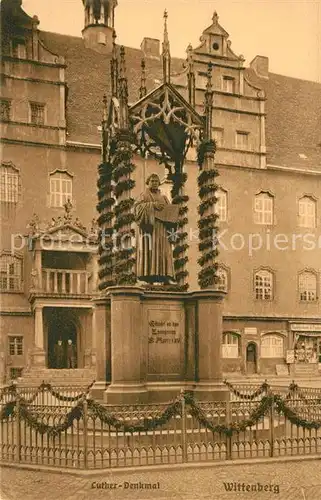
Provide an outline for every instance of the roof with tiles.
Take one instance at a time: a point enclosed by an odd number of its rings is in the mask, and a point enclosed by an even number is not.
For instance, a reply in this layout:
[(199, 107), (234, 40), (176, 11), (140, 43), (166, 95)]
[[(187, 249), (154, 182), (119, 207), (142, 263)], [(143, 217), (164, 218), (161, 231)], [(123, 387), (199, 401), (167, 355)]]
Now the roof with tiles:
[[(41, 31), (40, 35), (43, 42), (47, 47), (58, 55), (64, 56), (66, 65), (66, 80), (68, 88), (67, 115), (68, 140), (96, 144), (100, 143), (100, 133), (97, 127), (101, 124), (102, 116), (102, 99), (104, 94), (110, 95), (111, 90), (110, 75), (110, 55), (101, 54), (89, 48), (85, 48), (82, 38)], [(139, 89), (141, 82), (141, 63), (144, 53), (139, 49), (125, 47), (127, 73), (129, 89), (129, 102), (134, 104), (139, 98)], [(146, 62), (146, 84), (148, 92), (160, 84), (162, 77), (162, 67), (160, 59), (154, 58), (148, 58)], [(172, 57), (171, 68), (174, 73), (183, 69), (183, 60)]]
[(268, 79), (259, 78), (252, 69), (248, 68), (247, 73), (252, 82), (265, 89), (266, 95), (266, 128), (267, 160), (268, 164), (291, 168), (321, 171), (321, 84), (316, 82), (308, 81), (270, 73)]
[[(283, 167), (321, 171), (321, 84), (270, 73), (268, 79), (259, 78), (252, 68), (248, 68), (247, 73), (252, 82), (265, 90), (267, 97), (266, 110), (267, 114), (266, 125), (267, 163)], [(68, 87), (67, 116), (68, 140), (80, 142), (98, 144), (100, 140), (99, 126), (102, 118), (102, 97), (104, 93), (110, 94), (110, 57), (85, 47), (82, 38), (47, 32), (40, 32), (41, 39), (48, 48), (57, 54), (65, 57), (66, 65), (66, 79)], [(142, 50), (133, 48), (125, 48), (127, 73), (129, 86), (129, 102), (133, 103), (138, 99), (140, 86)], [(160, 58), (146, 58), (146, 84), (148, 91), (159, 85), (162, 78), (162, 67)], [(183, 71), (184, 59), (172, 58), (171, 65), (172, 74)]]

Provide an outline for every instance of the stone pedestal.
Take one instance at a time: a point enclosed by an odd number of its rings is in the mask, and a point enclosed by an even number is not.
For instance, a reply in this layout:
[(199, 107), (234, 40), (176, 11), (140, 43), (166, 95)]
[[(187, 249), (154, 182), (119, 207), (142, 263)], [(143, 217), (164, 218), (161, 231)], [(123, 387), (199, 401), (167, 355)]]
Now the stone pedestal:
[(127, 404), (167, 402), (173, 401), (183, 389), (194, 392), (196, 398), (200, 400), (228, 400), (229, 393), (222, 381), (221, 356), (222, 332), (222, 303), (224, 292), (213, 291), (187, 292), (183, 293), (162, 291), (149, 291), (137, 286), (115, 286), (109, 288), (105, 297), (95, 301), (96, 305), (94, 316), (94, 347), (97, 358), (96, 366), (97, 374), (96, 382), (91, 392), (92, 396), (103, 400), (109, 404)]
[(197, 305), (197, 319), (196, 323), (197, 335), (196, 360), (196, 382), (194, 390), (195, 399), (203, 400), (224, 400), (229, 399), (229, 393), (222, 381), (222, 329), (223, 331), (222, 309), (225, 292), (213, 290), (203, 290), (193, 293), (193, 297), (196, 301)]
[(111, 378), (111, 347), (110, 343), (111, 339), (110, 302), (110, 299), (107, 295), (96, 299), (93, 317), (93, 326), (92, 330), (93, 334), (93, 352), (92, 354), (95, 359), (96, 371), (96, 380), (91, 390), (91, 396), (96, 399), (102, 399), (107, 386), (110, 382)]
[(40, 367), (45, 368), (46, 366), (46, 354), (44, 350), (36, 346), (31, 352), (32, 366), (35, 367)]
[(130, 404), (147, 402), (148, 398), (148, 393), (146, 387), (146, 364), (143, 360), (144, 341), (143, 328), (143, 319), (141, 299), (143, 289), (139, 287), (129, 286), (115, 286), (108, 289), (111, 301), (111, 341), (112, 379), (110, 385), (105, 392), (104, 399), (107, 403), (114, 404)]
[(35, 321), (34, 325), (35, 331), (34, 343), (34, 347), (31, 353), (32, 361), (32, 365), (39, 367), (46, 367), (46, 354), (44, 348), (44, 339), (43, 316), (43, 308), (39, 306), (35, 306)]

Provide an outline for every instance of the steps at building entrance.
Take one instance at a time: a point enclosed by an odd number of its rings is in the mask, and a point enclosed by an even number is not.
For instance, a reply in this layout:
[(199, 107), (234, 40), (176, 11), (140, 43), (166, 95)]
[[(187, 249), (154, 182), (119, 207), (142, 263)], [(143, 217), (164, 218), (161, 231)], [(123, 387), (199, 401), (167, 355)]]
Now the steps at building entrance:
[(52, 369), (32, 367), (24, 372), (22, 377), (17, 380), (17, 385), (21, 387), (34, 386), (39, 386), (43, 381), (50, 384), (55, 387), (60, 387), (77, 386), (86, 387), (94, 381), (96, 377), (96, 370), (93, 368), (65, 369)]

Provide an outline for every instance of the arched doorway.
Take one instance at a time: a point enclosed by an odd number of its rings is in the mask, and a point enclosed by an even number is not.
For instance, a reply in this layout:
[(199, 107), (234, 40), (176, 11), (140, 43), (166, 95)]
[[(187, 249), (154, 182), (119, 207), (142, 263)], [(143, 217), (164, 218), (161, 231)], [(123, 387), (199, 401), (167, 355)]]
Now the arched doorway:
[[(70, 311), (58, 308), (48, 311), (47, 321), (48, 327), (47, 347), (48, 359), (48, 368), (54, 369), (57, 368), (68, 368), (67, 355), (67, 350), (68, 340), (71, 340), (73, 345), (74, 357), (73, 367), (77, 368), (78, 365), (77, 354), (79, 339), (77, 323), (75, 319), (69, 312)], [(61, 353), (61, 359), (58, 363), (57, 356), (57, 349), (58, 341), (61, 341), (62, 345)]]
[(248, 374), (253, 374), (257, 373), (257, 347), (256, 343), (252, 342), (251, 342), (247, 345), (246, 352), (246, 370)]

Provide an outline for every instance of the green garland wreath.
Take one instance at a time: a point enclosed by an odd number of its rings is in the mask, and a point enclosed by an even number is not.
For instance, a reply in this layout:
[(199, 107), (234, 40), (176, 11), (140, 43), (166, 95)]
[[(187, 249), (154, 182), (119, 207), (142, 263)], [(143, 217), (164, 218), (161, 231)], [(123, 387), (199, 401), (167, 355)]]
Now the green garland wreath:
[(117, 232), (116, 241), (116, 248), (114, 268), (115, 281), (119, 285), (133, 285), (138, 281), (134, 270), (136, 261), (135, 254), (135, 249), (132, 247), (128, 249), (121, 247), (123, 237), (130, 238), (131, 242), (136, 232), (130, 227), (135, 219), (132, 212), (134, 204), (134, 198), (129, 198), (119, 201), (119, 199), (122, 195), (131, 191), (135, 186), (135, 181), (129, 177), (135, 170), (135, 165), (133, 162), (133, 154), (130, 135), (122, 134), (115, 137), (115, 145), (114, 152), (112, 156), (113, 174), (113, 179), (115, 183), (114, 193), (119, 202), (114, 209), (115, 221), (114, 227)]
[(174, 245), (173, 253), (175, 276), (177, 283), (178, 291), (188, 291), (189, 285), (186, 280), (189, 274), (185, 267), (188, 262), (188, 258), (185, 254), (189, 247), (188, 243), (186, 241), (188, 234), (184, 229), (188, 222), (188, 206), (189, 196), (184, 194), (180, 194), (184, 187), (187, 180), (187, 173), (181, 172), (175, 172), (168, 177), (173, 182), (171, 193), (172, 199), (172, 203), (179, 206), (179, 219), (177, 225), (177, 229), (169, 239)]
[(198, 211), (200, 218), (198, 223), (199, 231), (199, 250), (202, 254), (198, 260), (201, 269), (198, 274), (198, 282), (201, 289), (205, 289), (211, 287), (217, 283), (217, 266), (214, 261), (215, 257), (219, 254), (215, 247), (213, 239), (218, 229), (216, 225), (217, 215), (213, 213), (204, 216), (209, 209), (211, 209), (217, 200), (215, 194), (218, 187), (215, 180), (218, 175), (217, 169), (203, 170), (204, 163), (208, 154), (214, 155), (216, 148), (215, 141), (211, 140), (205, 140), (200, 143), (197, 152), (197, 156), (198, 164), (200, 168), (200, 172), (198, 176), (198, 184), (200, 201)]
[[(229, 437), (234, 433), (244, 432), (248, 428), (253, 426), (268, 413), (271, 408), (275, 408), (279, 415), (283, 415), (294, 425), (307, 429), (315, 429), (317, 430), (321, 428), (321, 421), (315, 420), (310, 421), (299, 416), (291, 407), (287, 406), (286, 402), (280, 395), (272, 395), (264, 396), (255, 409), (253, 409), (248, 418), (238, 422), (233, 422), (229, 425), (221, 424), (214, 425), (206, 416), (203, 411), (195, 401), (191, 393), (186, 392), (183, 396), (185, 402), (190, 408), (191, 415), (196, 418), (200, 424), (214, 433), (222, 433)], [(115, 417), (103, 406), (92, 399), (87, 400), (89, 414), (94, 418), (98, 418), (103, 422), (116, 429), (120, 429), (128, 433), (149, 431), (164, 425), (172, 418), (177, 415), (182, 415), (182, 399), (180, 398), (167, 406), (160, 416), (153, 418), (144, 418), (143, 423), (135, 424), (129, 424)], [(71, 411), (66, 414), (63, 423), (51, 426), (38, 421), (37, 417), (28, 409), (28, 402), (22, 398), (19, 401), (19, 405), (17, 405), (17, 400), (6, 403), (1, 410), (0, 417), (0, 421), (8, 420), (11, 415), (14, 416), (18, 409), (20, 418), (40, 433), (55, 436), (68, 429), (73, 423), (75, 419), (78, 420), (83, 417), (84, 413), (83, 407), (84, 403), (84, 396)], [(258, 390), (263, 390), (264, 383)]]
[(100, 268), (98, 275), (99, 277), (99, 290), (104, 290), (108, 286), (112, 286), (114, 283), (113, 272), (113, 247), (114, 243), (111, 237), (113, 233), (113, 228), (110, 226), (114, 216), (113, 208), (115, 201), (112, 195), (112, 186), (113, 166), (111, 162), (107, 162), (100, 164), (98, 168), (99, 178), (97, 182), (98, 190), (98, 200), (97, 209), (99, 216), (97, 221), (99, 226), (99, 243), (98, 252), (100, 256), (99, 260), (98, 260)]
[(269, 385), (266, 381), (261, 384), (260, 387), (250, 394), (244, 394), (239, 391), (232, 386), (227, 380), (224, 380), (224, 383), (229, 389), (235, 395), (241, 399), (246, 400), (254, 400), (255, 398), (268, 391), (270, 386)]

